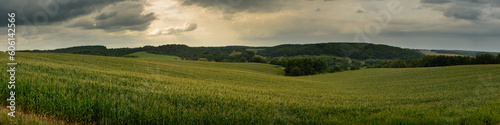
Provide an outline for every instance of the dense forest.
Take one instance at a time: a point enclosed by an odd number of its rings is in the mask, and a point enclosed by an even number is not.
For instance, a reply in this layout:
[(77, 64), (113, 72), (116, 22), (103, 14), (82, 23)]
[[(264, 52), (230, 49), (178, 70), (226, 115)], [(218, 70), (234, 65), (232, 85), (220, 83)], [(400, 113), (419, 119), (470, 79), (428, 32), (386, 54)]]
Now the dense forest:
[(458, 50), (430, 50), (430, 51), (439, 53), (448, 54), (455, 54), (469, 56), (477, 56), (483, 54), (490, 54), (495, 55), (500, 54), (499, 52), (488, 52), (478, 51), (474, 51)]
[[(215, 47), (190, 47), (186, 45), (178, 44), (170, 44), (158, 46), (147, 46), (135, 48), (113, 48), (109, 49), (102, 45), (80, 46), (51, 50), (28, 50), (24, 52), (41, 52), (64, 53), (111, 56), (117, 56), (119, 57), (136, 52), (145, 51), (149, 53), (178, 56), (186, 60), (203, 60), (221, 62), (239, 62), (256, 61), (252, 59), (257, 55), (254, 51), (249, 51), (249, 49), (259, 49), (258, 55), (266, 57), (268, 62), (271, 58), (280, 57), (290, 57), (308, 55), (316, 55), (347, 58), (359, 60), (374, 59), (415, 59), (423, 57), (422, 53), (408, 49), (404, 49), (397, 47), (364, 43), (321, 43), (317, 44), (291, 45), (290, 44), (271, 47), (259, 47), (237, 46)], [(322, 59), (328, 63), (335, 62), (340, 62), (336, 59), (328, 59), (324, 58)]]
[(142, 48), (125, 48), (109, 49), (104, 46), (100, 45), (93, 45), (89, 46), (78, 46), (66, 48), (57, 49), (53, 50), (23, 50), (19, 52), (39, 52), (58, 53), (63, 53), (80, 54), (91, 55), (110, 56), (115, 56), (119, 57), (132, 53), (140, 51), (142, 51)]
[(261, 55), (267, 57), (278, 57), (282, 56), (289, 57), (287, 56), (308, 55), (328, 55), (332, 56), (345, 57), (362, 60), (369, 59), (413, 59), (422, 58), (424, 55), (416, 51), (409, 49), (405, 49), (397, 47), (390, 46), (365, 43), (320, 43), (318, 44), (306, 44), (302, 45), (298, 44), (293, 45), (293, 44), (280, 45), (262, 50), (258, 52), (260, 56)]
[(142, 48), (149, 53), (168, 55), (173, 55), (181, 57), (186, 60), (201, 60), (221, 62), (246, 62), (254, 57), (255, 53), (252, 51), (247, 51), (245, 46), (238, 46), (216, 47), (190, 47), (186, 45), (172, 44), (170, 45), (164, 45), (156, 47), (150, 46), (146, 46)]
[(434, 67), (443, 66), (464, 65), (485, 64), (500, 64), (500, 54), (497, 54), (499, 55), (495, 57), (495, 56), (488, 53), (486, 54), (482, 54), (475, 57), (463, 56), (426, 56), (420, 59), (400, 60), (395, 60), (383, 62), (373, 67), (376, 68), (402, 68), (423, 67)]
[(268, 63), (274, 65), (279, 65), (283, 67), (285, 67), (285, 75), (290, 76), (295, 76), (312, 75), (324, 73), (329, 73), (340, 72), (344, 71), (357, 70), (361, 69), (361, 67), (356, 65), (352, 66), (346, 65), (335, 65), (331, 66), (327, 64), (324, 60), (318, 58), (314, 59), (312, 58), (307, 57), (303, 58), (293, 58), (277, 60), (275, 58)]

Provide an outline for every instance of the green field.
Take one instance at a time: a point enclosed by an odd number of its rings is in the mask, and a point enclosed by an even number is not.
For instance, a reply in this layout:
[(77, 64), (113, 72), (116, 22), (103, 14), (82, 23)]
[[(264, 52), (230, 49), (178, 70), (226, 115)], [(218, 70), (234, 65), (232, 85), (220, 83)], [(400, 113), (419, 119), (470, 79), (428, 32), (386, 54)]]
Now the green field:
[[(223, 63), (147, 58), (131, 58), (49, 53), (21, 53), (16, 53), (16, 60), (19, 64), (16, 69), (16, 110), (26, 113), (51, 116), (59, 121), (86, 123), (117, 124), (164, 124), (168, 123), (203, 124), (373, 124), (500, 124), (500, 65), (483, 65), (422, 68), (380, 69), (368, 69), (346, 72), (298, 77), (288, 77), (280, 67), (266, 64), (254, 63)], [(9, 73), (3, 72), (0, 77), (5, 86), (0, 88), (0, 97), (7, 98), (8, 91), (6, 86)], [(7, 64), (7, 58), (0, 58), (1, 64)], [(7, 53), (0, 53), (1, 57), (7, 57)], [(8, 102), (3, 100), (1, 105), (6, 106)], [(1, 70), (6, 71), (8, 67), (4, 65)]]
[(152, 58), (167, 59), (180, 59), (182, 58), (177, 56), (165, 55), (155, 54), (144, 52), (134, 52), (136, 53), (129, 54), (127, 55), (136, 56), (140, 58)]

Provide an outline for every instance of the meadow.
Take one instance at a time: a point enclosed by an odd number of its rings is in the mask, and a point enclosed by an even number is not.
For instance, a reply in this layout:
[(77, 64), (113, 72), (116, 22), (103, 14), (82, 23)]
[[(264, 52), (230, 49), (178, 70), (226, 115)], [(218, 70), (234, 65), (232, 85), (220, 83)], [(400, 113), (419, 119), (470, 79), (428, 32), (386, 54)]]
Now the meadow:
[[(58, 122), (92, 124), (165, 124), (169, 123), (192, 124), (362, 124), (500, 124), (500, 65), (472, 65), (424, 68), (376, 69), (368, 69), (345, 72), (296, 77), (284, 76), (284, 71), (279, 66), (257, 63), (234, 63), (208, 62), (150, 58), (131, 58), (49, 53), (21, 53), (16, 53), (18, 65), (16, 69), (16, 110), (29, 114), (36, 114), (40, 116), (48, 116)], [(8, 97), (8, 87), (0, 87), (0, 97)], [(7, 84), (8, 73), (1, 73), (0, 82)], [(0, 63), (7, 64), (7, 58), (1, 58)], [(2, 100), (1, 105), (6, 106), (8, 102)], [(0, 57), (7, 57), (7, 53), (1, 53)], [(6, 71), (8, 67), (4, 65), (1, 70)], [(29, 119), (21, 116), (15, 119)], [(5, 120), (3, 115), (0, 120)]]

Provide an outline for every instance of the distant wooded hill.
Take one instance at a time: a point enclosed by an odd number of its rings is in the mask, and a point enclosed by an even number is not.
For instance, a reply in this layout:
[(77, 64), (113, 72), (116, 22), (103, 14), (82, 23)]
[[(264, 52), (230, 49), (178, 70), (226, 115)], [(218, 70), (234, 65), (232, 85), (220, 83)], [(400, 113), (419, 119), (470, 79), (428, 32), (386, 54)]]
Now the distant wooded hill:
[(39, 52), (58, 53), (64, 53), (79, 54), (92, 55), (111, 56), (115, 56), (119, 57), (132, 53), (142, 50), (142, 48), (125, 48), (109, 49), (104, 46), (100, 45), (92, 45), (88, 46), (78, 46), (66, 48), (62, 48), (53, 50), (22, 50), (19, 52)]
[(497, 55), (500, 53), (498, 52), (488, 52), (478, 51), (474, 51), (458, 50), (430, 50), (430, 51), (438, 53), (451, 54), (455, 54), (469, 56), (476, 56), (484, 54), (488, 54)]
[(145, 51), (149, 53), (169, 55), (179, 56), (180, 57), (187, 60), (196, 60), (203, 58), (209, 61), (232, 62), (247, 61), (252, 59), (257, 54), (266, 57), (288, 57), (302, 55), (325, 55), (330, 56), (345, 57), (362, 60), (369, 59), (385, 59), (389, 60), (396, 59), (411, 59), (422, 58), (424, 55), (416, 51), (410, 49), (406, 49), (385, 45), (365, 43), (320, 43), (318, 44), (288, 44), (271, 47), (259, 47), (237, 46), (215, 47), (190, 47), (186, 45), (177, 44), (173, 44), (157, 46), (147, 46), (135, 48), (124, 48), (110, 49), (100, 45), (86, 46), (81, 46), (50, 50), (29, 50), (24, 52), (40, 52), (63, 53), (83, 54), (92, 55), (113, 56), (117, 56), (119, 57), (136, 52)]
[(279, 45), (274, 47), (266, 48), (265, 50), (259, 51), (260, 55), (268, 57), (290, 56), (305, 55), (326, 55), (342, 57), (346, 57), (354, 59), (358, 59), (362, 60), (369, 59), (414, 59), (423, 57), (424, 55), (416, 51), (410, 49), (406, 49), (385, 45), (378, 44), (360, 43), (321, 43), (317, 44), (303, 44), (305, 45), (298, 44), (294, 45), (290, 44), (286, 45)]

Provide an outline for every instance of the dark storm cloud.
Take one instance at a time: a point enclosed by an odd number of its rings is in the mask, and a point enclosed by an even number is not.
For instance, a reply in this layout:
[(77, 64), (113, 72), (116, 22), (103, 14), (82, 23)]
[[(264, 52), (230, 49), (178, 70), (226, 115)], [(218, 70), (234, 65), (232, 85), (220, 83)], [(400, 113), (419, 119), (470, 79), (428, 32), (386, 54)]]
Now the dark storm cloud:
[(421, 0), (422, 3), (426, 3), (439, 4), (449, 3), (451, 1), (449, 0)]
[(432, 5), (433, 4), (447, 4), (447, 7), (440, 9), (435, 9), (443, 12), (443, 16), (458, 19), (468, 20), (472, 21), (483, 20), (483, 17), (491, 17), (496, 18), (495, 15), (485, 15), (485, 13), (490, 13), (488, 9), (500, 7), (500, 1), (498, 0), (421, 0), (421, 3), (424, 3)]
[(113, 12), (106, 13), (102, 13), (97, 16), (96, 16), (95, 20), (103, 20), (116, 16), (117, 12), (118, 11), (111, 11)]
[(284, 3), (287, 2), (293, 2), (298, 0), (177, 0), (184, 6), (199, 6), (205, 8), (210, 8), (222, 10), (225, 13), (252, 12), (250, 13), (263, 12), (272, 12), (279, 11)]
[(482, 10), (475, 8), (471, 8), (463, 6), (453, 6), (443, 11), (443, 15), (447, 17), (452, 17), (457, 19), (474, 20), (479, 20), (481, 15), (482, 15)]
[(105, 8), (94, 17), (96, 18), (88, 18), (78, 19), (69, 26), (76, 27), (80, 27), (86, 29), (101, 29), (106, 31), (111, 32), (126, 30), (142, 31), (146, 30), (153, 20), (157, 19), (154, 13), (144, 14), (143, 12), (144, 6), (140, 3), (136, 2), (132, 2), (126, 1), (128, 2), (122, 2), (111, 5)]
[(448, 9), (443, 12), (443, 15), (447, 17), (452, 17), (457, 19), (472, 20), (479, 20), (481, 16), (482, 12), (481, 10), (472, 8), (460, 7), (453, 7), (449, 9)]
[[(27, 23), (32, 24), (41, 25), (55, 23), (62, 21), (64, 21), (95, 12), (110, 4), (122, 1), (124, 0), (39, 0), (35, 1), (29, 0), (5, 0), (0, 6), (0, 13), (16, 12), (17, 17), (18, 21), (16, 21), (16, 25), (22, 25)], [(6, 20), (0, 20), (0, 24), (7, 24)], [(25, 20), (22, 19), (25, 18)]]
[[(145, 30), (152, 20), (157, 19), (153, 13), (149, 14), (141, 15), (144, 8), (140, 0), (39, 0), (35, 1), (25, 0), (7, 0), (5, 3), (0, 5), (0, 13), (16, 12), (16, 25), (46, 25), (59, 24), (63, 22), (68, 22), (74, 19), (98, 13), (98, 15), (87, 21), (93, 21), (83, 24), (83, 23), (72, 25), (75, 26), (83, 27), (86, 29), (103, 29), (107, 31), (126, 30), (136, 30), (140, 31)], [(115, 6), (119, 5), (122, 7), (114, 7), (115, 10), (111, 10), (106, 12), (102, 9), (111, 6)], [(7, 24), (7, 20), (0, 20), (0, 24)], [(2, 17), (6, 16), (2, 14)], [(96, 26), (92, 25), (96, 23)], [(5, 26), (7, 25), (0, 25)]]

